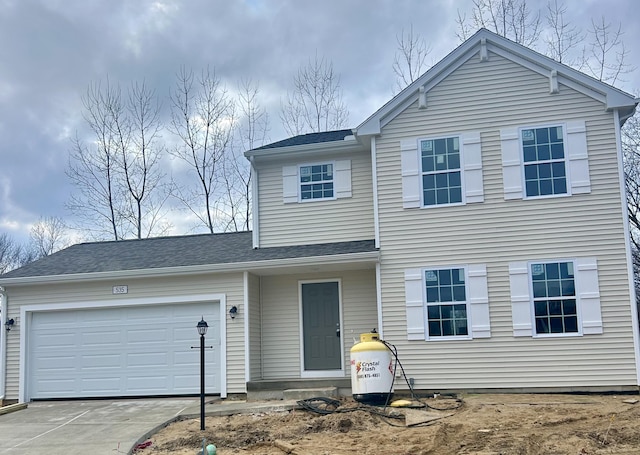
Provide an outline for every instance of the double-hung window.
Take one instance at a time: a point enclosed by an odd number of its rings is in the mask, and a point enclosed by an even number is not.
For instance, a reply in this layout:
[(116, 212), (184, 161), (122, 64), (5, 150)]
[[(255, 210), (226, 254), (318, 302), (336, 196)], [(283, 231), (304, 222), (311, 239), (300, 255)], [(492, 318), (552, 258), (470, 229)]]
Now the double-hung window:
[(464, 268), (452, 268), (450, 269), (429, 269), (424, 272), (426, 299), (427, 338), (447, 337), (469, 337), (466, 281)]
[(323, 164), (317, 164), (300, 166), (299, 170), (300, 200), (329, 199), (334, 198), (334, 175), (332, 162)]
[(562, 126), (552, 126), (550, 127), (529, 128), (521, 130), (521, 142), (523, 155), (525, 186), (526, 197), (534, 197), (567, 194), (567, 180), (565, 154), (565, 142)]
[(579, 333), (574, 266), (574, 262), (548, 262), (546, 263), (534, 263), (530, 265), (534, 317), (535, 322), (534, 327), (536, 335)]
[(466, 340), (491, 337), (486, 265), (482, 264), (469, 264), (463, 266), (447, 265), (405, 269), (405, 288), (407, 335), (409, 340), (435, 341), (440, 340)]
[(591, 193), (591, 189), (586, 124), (585, 120), (570, 120), (565, 122), (538, 126), (507, 127), (500, 130), (504, 194), (504, 200), (549, 198)]
[(601, 310), (597, 260), (593, 257), (579, 257), (568, 260), (564, 259), (536, 260), (529, 262), (513, 262), (509, 264), (513, 331), (514, 337), (539, 337), (595, 335), (603, 333), (603, 324)]
[(419, 140), (421, 164), (422, 184), (422, 198), (423, 206), (429, 206), (449, 204), (459, 204), (463, 202), (462, 195), (462, 176), (460, 142), (459, 137), (453, 137)]

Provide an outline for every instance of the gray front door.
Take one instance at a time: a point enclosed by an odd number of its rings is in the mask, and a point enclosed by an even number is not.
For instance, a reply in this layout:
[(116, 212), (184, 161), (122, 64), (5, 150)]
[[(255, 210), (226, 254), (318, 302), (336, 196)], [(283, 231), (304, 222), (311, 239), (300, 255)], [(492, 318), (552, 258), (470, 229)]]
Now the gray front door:
[(338, 282), (324, 282), (322, 283), (305, 283), (301, 284), (303, 325), (304, 365), (305, 371), (316, 370), (341, 370), (339, 298), (339, 289)]

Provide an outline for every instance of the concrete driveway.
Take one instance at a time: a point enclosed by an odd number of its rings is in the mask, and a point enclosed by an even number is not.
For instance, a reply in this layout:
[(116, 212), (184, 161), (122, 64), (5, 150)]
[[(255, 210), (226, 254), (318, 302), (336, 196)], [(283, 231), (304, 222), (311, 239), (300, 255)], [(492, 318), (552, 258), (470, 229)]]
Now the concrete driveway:
[(198, 399), (167, 399), (108, 400), (86, 401), (54, 401), (29, 403), (28, 408), (5, 415), (0, 415), (0, 453), (11, 455), (41, 454), (66, 455), (112, 455), (121, 453), (126, 454), (141, 437), (153, 429), (178, 415), (186, 409), (199, 403)]

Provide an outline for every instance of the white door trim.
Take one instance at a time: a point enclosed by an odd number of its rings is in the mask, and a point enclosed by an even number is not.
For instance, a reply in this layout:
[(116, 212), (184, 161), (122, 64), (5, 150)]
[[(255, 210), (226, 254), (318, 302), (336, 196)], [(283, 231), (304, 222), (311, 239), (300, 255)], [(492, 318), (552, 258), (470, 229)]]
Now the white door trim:
[[(226, 348), (227, 331), (226, 326), (226, 294), (198, 294), (196, 295), (179, 295), (155, 297), (133, 298), (118, 300), (104, 300), (84, 302), (62, 303), (34, 305), (25, 305), (20, 308), (20, 346), (19, 369), (19, 402), (24, 403), (30, 401), (27, 378), (27, 357), (29, 337), (28, 338), (32, 314), (36, 312), (42, 312), (75, 309), (79, 310), (136, 306), (147, 305), (164, 305), (174, 303), (219, 302), (220, 320), (220, 363), (221, 367), (220, 378), (220, 393), (223, 398), (227, 397)], [(194, 340), (199, 340), (194, 324)]]
[[(328, 378), (345, 377), (344, 356), (344, 330), (342, 304), (342, 282), (341, 278), (324, 278), (326, 279), (302, 280), (298, 280), (298, 301), (299, 323), (299, 333), (300, 371), (301, 378)], [(305, 370), (304, 361), (304, 345), (302, 299), (302, 285), (313, 283), (329, 283), (332, 282), (338, 282), (338, 297), (339, 299), (338, 306), (340, 329), (340, 339), (339, 343), (340, 349), (340, 362), (341, 368), (334, 370)]]

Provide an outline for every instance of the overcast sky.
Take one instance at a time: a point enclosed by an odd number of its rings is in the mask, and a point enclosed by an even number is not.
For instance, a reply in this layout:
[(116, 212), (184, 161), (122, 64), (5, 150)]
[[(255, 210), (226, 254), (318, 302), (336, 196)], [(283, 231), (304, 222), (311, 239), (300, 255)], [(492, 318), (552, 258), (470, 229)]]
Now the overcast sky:
[[(143, 79), (154, 88), (168, 109), (168, 96), (182, 64), (197, 71), (209, 65), (228, 87), (235, 87), (240, 78), (249, 78), (260, 83), (260, 101), (271, 117), (270, 140), (275, 141), (285, 137), (279, 118), (280, 101), (291, 87), (293, 75), (315, 52), (333, 62), (335, 72), (340, 74), (344, 98), (350, 112), (349, 127), (355, 127), (392, 97), (395, 78), (391, 67), (397, 49), (396, 36), (411, 25), (432, 48), (428, 63), (435, 63), (460, 43), (456, 36), (458, 11), (469, 14), (472, 0), (137, 0), (0, 0), (0, 231), (25, 241), (31, 225), (41, 217), (58, 216), (72, 222), (64, 206), (72, 189), (65, 173), (72, 135), (84, 129), (81, 98), (90, 83), (105, 79), (124, 85)], [(593, 16), (622, 26), (630, 63), (640, 67), (640, 15), (637, 0), (565, 0), (572, 23), (587, 29)], [(634, 94), (640, 87), (640, 69), (616, 85)], [(531, 9), (544, 8), (546, 1), (530, 0)], [(544, 43), (538, 43), (539, 50), (544, 51)]]

